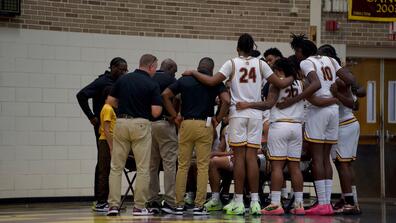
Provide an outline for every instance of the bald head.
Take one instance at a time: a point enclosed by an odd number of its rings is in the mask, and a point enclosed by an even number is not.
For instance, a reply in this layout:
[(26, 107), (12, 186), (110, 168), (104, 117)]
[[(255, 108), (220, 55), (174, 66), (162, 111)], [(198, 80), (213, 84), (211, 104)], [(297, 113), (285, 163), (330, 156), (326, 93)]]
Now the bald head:
[(214, 66), (214, 62), (213, 59), (212, 59), (208, 57), (205, 57), (201, 59), (198, 66), (198, 71), (203, 70), (208, 72), (209, 73), (205, 73), (211, 76), (213, 73)]
[(177, 64), (172, 59), (168, 58), (164, 60), (163, 60), (160, 67), (160, 70), (164, 71), (164, 72), (169, 74), (173, 76), (174, 76), (177, 71)]

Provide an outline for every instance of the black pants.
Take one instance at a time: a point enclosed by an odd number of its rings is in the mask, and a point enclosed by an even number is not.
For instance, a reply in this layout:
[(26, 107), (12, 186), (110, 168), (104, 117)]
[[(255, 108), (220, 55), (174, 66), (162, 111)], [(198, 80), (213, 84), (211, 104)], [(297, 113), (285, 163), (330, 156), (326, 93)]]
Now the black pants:
[(96, 126), (94, 126), (94, 131), (96, 140), (97, 152), (97, 163), (95, 169), (94, 186), (94, 196), (96, 201), (98, 201), (98, 195), (97, 197), (98, 191), (97, 193), (98, 187), (98, 169), (99, 151), (99, 136), (100, 138), (99, 129), (99, 124)]
[(98, 143), (98, 160), (96, 168), (97, 175), (97, 179), (96, 198), (99, 203), (107, 202), (109, 191), (109, 180), (110, 166), (111, 160), (110, 149), (106, 140), (99, 140)]

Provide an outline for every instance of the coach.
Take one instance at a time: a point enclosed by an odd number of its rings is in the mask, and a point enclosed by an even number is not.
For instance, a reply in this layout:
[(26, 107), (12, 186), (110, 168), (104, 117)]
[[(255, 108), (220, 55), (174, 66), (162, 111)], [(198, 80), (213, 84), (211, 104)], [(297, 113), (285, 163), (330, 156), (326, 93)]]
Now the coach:
[(127, 159), (128, 155), (132, 149), (136, 163), (137, 171), (134, 206), (132, 213), (134, 215), (152, 215), (145, 207), (149, 194), (149, 185), (150, 179), (149, 172), (152, 138), (151, 131), (151, 124), (150, 120), (160, 115), (162, 111), (162, 103), (159, 85), (151, 78), (155, 73), (158, 65), (157, 58), (150, 54), (145, 54), (140, 59), (139, 68), (133, 72), (125, 75), (116, 82), (110, 95), (110, 101), (113, 106), (118, 106), (118, 115), (114, 131), (114, 135), (113, 148), (111, 160), (111, 170), (109, 178), (110, 193), (109, 194), (109, 208), (108, 215), (118, 215), (121, 195), (121, 175)]

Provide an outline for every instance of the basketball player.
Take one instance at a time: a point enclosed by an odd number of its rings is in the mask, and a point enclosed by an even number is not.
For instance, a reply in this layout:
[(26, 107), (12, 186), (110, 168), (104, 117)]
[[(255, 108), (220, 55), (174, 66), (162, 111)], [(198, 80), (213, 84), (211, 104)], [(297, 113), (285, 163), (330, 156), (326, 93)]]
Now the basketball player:
[(309, 151), (312, 156), (314, 184), (316, 188), (319, 204), (306, 211), (306, 214), (313, 215), (333, 215), (333, 209), (330, 203), (332, 188), (332, 169), (330, 161), (330, 154), (331, 146), (337, 142), (338, 134), (338, 118), (339, 118), (337, 101), (335, 99), (333, 104), (321, 107), (313, 104), (316, 104), (309, 100), (312, 95), (319, 98), (331, 98), (333, 97), (330, 91), (330, 86), (334, 83), (337, 76), (349, 84), (354, 83), (354, 78), (346, 69), (342, 69), (334, 59), (324, 56), (317, 55), (317, 49), (314, 43), (309, 40), (303, 35), (298, 36), (293, 35), (291, 45), (295, 52), (296, 57), (301, 60), (300, 67), (310, 84), (305, 88), (303, 93), (291, 98), (288, 98), (277, 106), (283, 108), (301, 100), (306, 97), (312, 104), (307, 111), (307, 118), (304, 135), (305, 140), (309, 142)]
[(273, 74), (272, 70), (265, 62), (250, 56), (255, 44), (251, 35), (247, 34), (243, 34), (238, 38), (237, 51), (239, 56), (226, 62), (214, 76), (210, 77), (195, 71), (187, 71), (182, 75), (192, 75), (206, 85), (213, 86), (227, 79), (231, 79), (231, 91), (230, 124), (230, 147), (232, 148), (235, 160), (234, 165), (235, 197), (231, 203), (224, 207), (228, 214), (237, 215), (241, 215), (245, 213), (245, 207), (243, 201), (243, 188), (245, 179), (245, 175), (247, 175), (251, 196), (250, 213), (260, 215), (261, 206), (258, 201), (258, 190), (259, 172), (257, 162), (251, 162), (257, 159), (257, 151), (261, 146), (262, 120), (262, 111), (255, 109), (246, 109), (242, 111), (237, 111), (235, 106), (237, 101), (256, 102), (261, 101), (261, 91), (262, 83), (264, 78), (271, 83), (280, 88), (284, 88), (292, 83), (294, 77), (289, 77), (282, 79)]
[(280, 102), (287, 97), (292, 97), (302, 93), (303, 89), (302, 82), (296, 79), (296, 71), (287, 59), (281, 58), (276, 61), (273, 65), (273, 69), (278, 76), (282, 78), (292, 76), (294, 76), (295, 80), (291, 86), (281, 89), (271, 85), (268, 97), (265, 102), (257, 102), (253, 103), (241, 102), (237, 103), (237, 108), (254, 108), (263, 110), (270, 109), (270, 125), (268, 141), (268, 153), (272, 168), (271, 177), (271, 204), (264, 208), (261, 212), (265, 215), (283, 215), (284, 211), (281, 204), (281, 191), (283, 180), (283, 170), (286, 163), (291, 176), (295, 197), (294, 207), (290, 213), (301, 215), (305, 214), (303, 203), (303, 182), (300, 167), (300, 162), (302, 147), (302, 122), (304, 114), (304, 102), (300, 101), (284, 109), (280, 109), (275, 106), (276, 102)]
[[(356, 96), (352, 94), (351, 86), (348, 86), (341, 80), (337, 78), (335, 86), (334, 84), (331, 89), (334, 96), (340, 101), (339, 106), (339, 125), (338, 144), (333, 145), (331, 153), (339, 175), (343, 197), (334, 207), (336, 213), (349, 214), (360, 214), (360, 209), (357, 202), (356, 186), (353, 185), (353, 171), (351, 166), (356, 157), (357, 147), (359, 139), (360, 129), (359, 123), (352, 111), (357, 109)], [(318, 50), (318, 54), (332, 57), (340, 64), (342, 64), (336, 53), (335, 49), (330, 45), (323, 45)], [(365, 96), (365, 90), (363, 87), (359, 87), (356, 92), (358, 96), (362, 97)]]

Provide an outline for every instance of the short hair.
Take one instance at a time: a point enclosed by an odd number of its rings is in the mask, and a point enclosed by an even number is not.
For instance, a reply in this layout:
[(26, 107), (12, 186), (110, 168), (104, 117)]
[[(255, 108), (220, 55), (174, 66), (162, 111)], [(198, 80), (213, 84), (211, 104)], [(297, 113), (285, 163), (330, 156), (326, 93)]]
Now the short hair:
[(286, 77), (291, 76), (293, 76), (296, 81), (297, 74), (296, 71), (293, 66), (287, 58), (281, 58), (277, 60), (276, 61), (272, 68), (275, 70), (283, 71)]
[(317, 52), (317, 48), (315, 44), (311, 41), (307, 39), (304, 34), (297, 35), (293, 34), (291, 36), (292, 40), (290, 44), (291, 44), (292, 49), (296, 50), (297, 49), (301, 49), (304, 57), (307, 57), (315, 55)]
[(112, 59), (110, 63), (110, 68), (114, 66), (117, 66), (121, 64), (127, 64), (126, 60), (120, 57), (116, 57)]
[(198, 70), (206, 70), (211, 73), (210, 74), (211, 76), (213, 73), (214, 66), (214, 62), (212, 58), (208, 57), (206, 57), (202, 58), (199, 62), (198, 66)]
[(300, 69), (300, 63), (296, 56), (297, 55), (292, 55), (288, 57), (289, 62), (291, 66), (292, 66), (295, 71), (301, 70)]
[(328, 44), (325, 44), (320, 47), (319, 46), (318, 53), (320, 55), (327, 56), (333, 58), (337, 61), (340, 66), (341, 64), (341, 60), (338, 56), (336, 52), (336, 50), (332, 45)]
[(271, 48), (267, 49), (264, 53), (264, 57), (266, 57), (270, 55), (272, 55), (278, 57), (283, 58), (283, 56), (281, 52), (278, 48)]
[(139, 66), (142, 67), (147, 67), (151, 65), (156, 61), (158, 60), (154, 55), (150, 54), (145, 54), (143, 55), (142, 55), (139, 62)]
[(105, 87), (102, 93), (104, 98), (107, 98), (110, 94), (112, 90), (112, 86), (109, 86)]
[(247, 54), (251, 55), (252, 52), (255, 45), (255, 43), (252, 36), (246, 32), (239, 37), (237, 45), (237, 48)]
[(172, 59), (168, 58), (166, 59), (164, 59), (161, 63), (160, 69), (165, 72), (170, 73), (168, 72), (173, 72), (173, 70), (177, 69), (177, 64)]
[(256, 58), (261, 56), (261, 52), (258, 50), (254, 49), (253, 51), (252, 49), (251, 55), (252, 57), (256, 57)]

